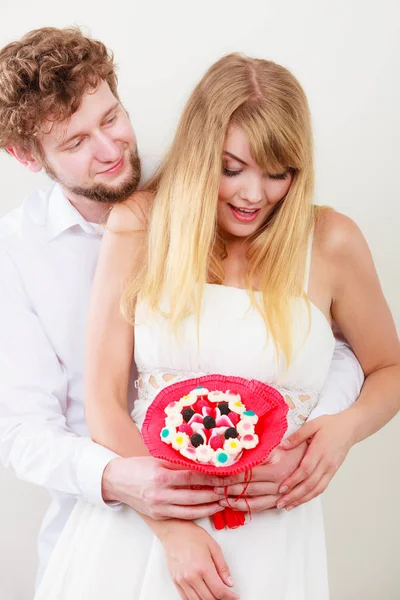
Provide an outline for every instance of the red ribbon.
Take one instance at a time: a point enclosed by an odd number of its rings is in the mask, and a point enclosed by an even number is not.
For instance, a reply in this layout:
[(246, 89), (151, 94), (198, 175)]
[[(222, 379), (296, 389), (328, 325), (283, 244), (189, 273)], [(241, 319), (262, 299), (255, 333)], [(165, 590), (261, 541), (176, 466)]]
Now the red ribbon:
[[(228, 506), (224, 510), (212, 515), (212, 519), (215, 529), (220, 530), (225, 528), (234, 529), (239, 527), (245, 525), (245, 512), (236, 510), (234, 508), (229, 502), (227, 494), (227, 486), (224, 490), (226, 499)], [(236, 498), (235, 502), (242, 498), (246, 492), (252, 477), (252, 470), (245, 470), (245, 477), (244, 481), (245, 485), (240, 495)], [(248, 510), (251, 521), (251, 510), (247, 499), (244, 497)]]

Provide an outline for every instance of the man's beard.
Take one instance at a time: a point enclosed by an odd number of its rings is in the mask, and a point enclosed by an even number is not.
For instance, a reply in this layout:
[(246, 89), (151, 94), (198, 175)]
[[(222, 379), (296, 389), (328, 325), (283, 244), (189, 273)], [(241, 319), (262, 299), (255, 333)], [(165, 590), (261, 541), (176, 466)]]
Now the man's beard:
[(129, 164), (130, 170), (128, 179), (117, 187), (109, 186), (105, 184), (99, 183), (87, 188), (85, 187), (76, 187), (66, 183), (59, 179), (49, 166), (45, 164), (45, 170), (50, 177), (61, 184), (67, 189), (75, 194), (97, 202), (108, 203), (116, 203), (121, 202), (137, 190), (140, 181), (141, 173), (141, 164), (139, 155), (137, 149), (129, 152)]

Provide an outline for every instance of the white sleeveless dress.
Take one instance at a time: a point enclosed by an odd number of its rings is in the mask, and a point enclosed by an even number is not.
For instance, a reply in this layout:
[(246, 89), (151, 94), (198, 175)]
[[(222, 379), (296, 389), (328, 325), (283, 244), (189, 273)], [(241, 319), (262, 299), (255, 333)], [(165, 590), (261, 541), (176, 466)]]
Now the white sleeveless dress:
[[(296, 318), (294, 359), (283, 380), (278, 375), (278, 363), (274, 343), (267, 337), (262, 317), (251, 305), (247, 292), (241, 289), (209, 284), (204, 289), (199, 341), (194, 317), (188, 317), (180, 327), (178, 339), (169, 332), (168, 323), (161, 317), (149, 317), (143, 304), (138, 305), (135, 332), (135, 357), (139, 373), (138, 394), (132, 417), (140, 428), (147, 409), (160, 388), (172, 382), (201, 374), (217, 373), (257, 379), (279, 388), (289, 404), (287, 435), (303, 424), (317, 401), (327, 375), (334, 348), (334, 338), (329, 324), (317, 306), (311, 305), (311, 321), (306, 307), (299, 301), (293, 301)], [(170, 578), (163, 548), (151, 530), (136, 512), (128, 507), (115, 511), (78, 502), (59, 540), (34, 600), (179, 600), (179, 595)], [(275, 509), (253, 514), (251, 520), (244, 526), (234, 530), (214, 531), (209, 518), (196, 521), (218, 541), (236, 584), (235, 590), (243, 600), (327, 600), (328, 592), (324, 531), (321, 503), (318, 498), (289, 512)]]

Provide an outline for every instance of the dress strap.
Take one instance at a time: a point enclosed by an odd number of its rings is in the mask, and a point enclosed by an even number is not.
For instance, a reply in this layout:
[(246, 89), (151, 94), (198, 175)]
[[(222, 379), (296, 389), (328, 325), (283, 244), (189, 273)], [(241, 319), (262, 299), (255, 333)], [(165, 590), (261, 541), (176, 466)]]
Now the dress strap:
[(314, 231), (314, 227), (313, 227), (309, 235), (307, 247), (306, 262), (305, 267), (304, 282), (303, 286), (306, 293), (308, 293), (309, 283), (310, 272), (311, 260), (313, 241)]

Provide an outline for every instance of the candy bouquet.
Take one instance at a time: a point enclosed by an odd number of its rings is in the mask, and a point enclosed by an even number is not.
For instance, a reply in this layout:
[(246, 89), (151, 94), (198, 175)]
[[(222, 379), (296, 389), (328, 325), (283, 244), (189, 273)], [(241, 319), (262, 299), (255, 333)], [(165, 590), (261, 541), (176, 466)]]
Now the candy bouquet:
[[(288, 407), (278, 390), (259, 381), (219, 375), (209, 375), (190, 379), (167, 386), (160, 391), (148, 409), (142, 428), (143, 439), (150, 452), (154, 457), (213, 475), (226, 476), (246, 472), (245, 481), (250, 482), (252, 468), (265, 461), (272, 450), (280, 443), (287, 428), (287, 417)], [(215, 529), (234, 528), (245, 524), (245, 514), (230, 507), (212, 516)]]

